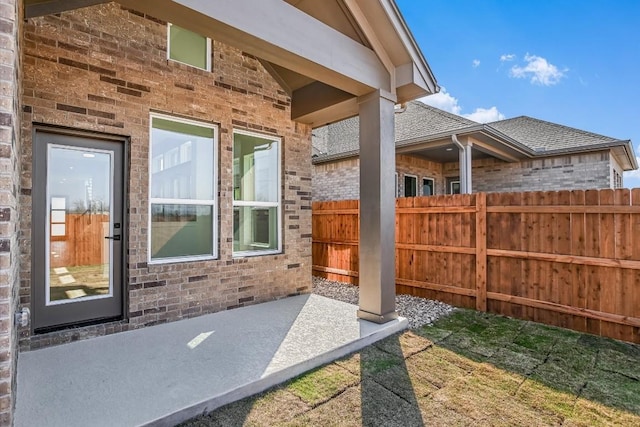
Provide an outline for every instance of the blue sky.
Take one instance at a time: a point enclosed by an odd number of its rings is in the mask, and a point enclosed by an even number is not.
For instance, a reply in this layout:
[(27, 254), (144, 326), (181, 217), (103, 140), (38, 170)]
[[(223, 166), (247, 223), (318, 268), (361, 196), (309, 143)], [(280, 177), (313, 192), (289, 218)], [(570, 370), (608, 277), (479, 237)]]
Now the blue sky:
[[(429, 104), (483, 122), (525, 115), (624, 140), (631, 139), (636, 151), (636, 157), (640, 155), (640, 0), (534, 0), (524, 1), (502, 0), (395, 0), (443, 90), (440, 94), (429, 97)], [(640, 187), (640, 171), (624, 174), (625, 187)]]

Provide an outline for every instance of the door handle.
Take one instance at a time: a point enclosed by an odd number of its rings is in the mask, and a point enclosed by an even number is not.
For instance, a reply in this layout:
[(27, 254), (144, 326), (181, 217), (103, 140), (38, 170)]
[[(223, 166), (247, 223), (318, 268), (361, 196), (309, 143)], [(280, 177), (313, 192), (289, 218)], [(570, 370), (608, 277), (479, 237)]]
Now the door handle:
[(105, 236), (105, 239), (115, 240), (116, 241), (120, 241), (121, 239), (121, 235), (116, 235), (112, 236)]

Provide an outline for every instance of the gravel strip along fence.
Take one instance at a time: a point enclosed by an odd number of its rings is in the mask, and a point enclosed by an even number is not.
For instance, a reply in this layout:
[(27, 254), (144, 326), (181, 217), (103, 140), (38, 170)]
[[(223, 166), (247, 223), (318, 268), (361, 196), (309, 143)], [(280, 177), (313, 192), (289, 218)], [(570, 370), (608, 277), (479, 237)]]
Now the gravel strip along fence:
[[(400, 316), (407, 318), (409, 323), (409, 328), (417, 328), (421, 326), (430, 324), (439, 318), (453, 311), (455, 307), (449, 305), (441, 302), (403, 294), (396, 296), (396, 308)], [(357, 286), (329, 280), (313, 276), (313, 293), (326, 297), (352, 304), (358, 305), (358, 299), (359, 291)]]

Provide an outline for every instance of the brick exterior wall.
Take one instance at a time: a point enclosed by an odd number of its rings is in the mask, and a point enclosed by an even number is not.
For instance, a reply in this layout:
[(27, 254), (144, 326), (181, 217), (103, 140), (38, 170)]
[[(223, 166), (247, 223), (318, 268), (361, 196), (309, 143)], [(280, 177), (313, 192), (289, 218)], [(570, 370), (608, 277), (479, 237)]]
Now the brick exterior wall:
[[(313, 165), (313, 201), (334, 200), (347, 200), (359, 198), (359, 158), (351, 158)], [(418, 177), (418, 187), (421, 192), (423, 178), (434, 178), (435, 194), (444, 194), (444, 180), (442, 172), (442, 164), (415, 157), (403, 155), (396, 155), (396, 170), (398, 174), (398, 194), (404, 194), (404, 174), (414, 175)]]
[(359, 159), (355, 158), (351, 158), (328, 163), (324, 163), (313, 166), (313, 185), (312, 196), (314, 201), (359, 199)]
[(0, 425), (11, 425), (16, 381), (17, 345), (17, 330), (14, 325), (13, 316), (17, 305), (18, 291), (20, 281), (19, 262), (20, 254), (18, 236), (19, 221), (20, 167), (19, 157), (20, 143), (18, 136), (20, 132), (20, 58), (19, 54), (22, 7), (22, 2), (13, 0), (0, 0)]
[[(156, 324), (257, 303), (291, 295), (311, 292), (311, 128), (290, 121), (290, 99), (254, 57), (215, 41), (212, 45), (212, 71), (208, 72), (166, 60), (167, 27), (165, 23), (111, 3), (26, 21), (24, 33), (24, 110), (22, 132), (23, 197), (21, 203), (23, 216), (20, 303), (28, 307), (32, 299), (30, 282), (32, 123), (43, 123), (130, 137), (130, 158), (128, 208), (129, 232), (127, 263), (128, 303), (123, 321), (35, 335), (27, 329), (21, 331), (20, 349), (29, 349)], [(218, 161), (219, 217), (219, 260), (151, 265), (147, 264), (149, 152), (149, 114), (153, 111), (217, 124), (219, 131)], [(232, 257), (233, 217), (232, 133), (235, 128), (282, 137), (282, 178), (283, 254), (241, 258)]]
[[(494, 159), (482, 159), (473, 161), (472, 180), (473, 192), (500, 192), (545, 191), (583, 189), (593, 189), (612, 188), (612, 167), (608, 150), (599, 152), (552, 157), (525, 161), (520, 163), (509, 163)], [(458, 163), (446, 163), (442, 171), (445, 177), (459, 176)]]
[(404, 195), (404, 175), (412, 175), (417, 177), (418, 195), (422, 195), (422, 182), (423, 178), (430, 178), (434, 180), (434, 194), (444, 194), (445, 183), (442, 170), (442, 164), (424, 159), (405, 155), (396, 155), (396, 170), (398, 173), (398, 196)]
[[(611, 157), (609, 151), (543, 158), (516, 163), (509, 163), (494, 158), (473, 160), (472, 183), (474, 192), (507, 192), (613, 188), (613, 170), (621, 173), (621, 168)], [(351, 158), (313, 165), (313, 199), (317, 201), (359, 199), (359, 163), (357, 158)], [(447, 183), (448, 179), (459, 177), (459, 167), (457, 162), (442, 164), (406, 155), (396, 155), (396, 170), (398, 174), (398, 195), (404, 194), (404, 174), (418, 176), (419, 195), (422, 188), (422, 178), (434, 178), (435, 195), (448, 194)]]

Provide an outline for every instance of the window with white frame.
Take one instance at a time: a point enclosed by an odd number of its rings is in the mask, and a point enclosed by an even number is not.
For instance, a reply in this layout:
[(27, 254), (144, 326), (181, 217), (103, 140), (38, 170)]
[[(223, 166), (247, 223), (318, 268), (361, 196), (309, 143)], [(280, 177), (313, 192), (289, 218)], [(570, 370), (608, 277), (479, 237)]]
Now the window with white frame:
[(461, 189), (460, 182), (459, 178), (455, 178), (453, 179), (449, 179), (448, 184), (449, 182), (449, 194), (453, 194), (452, 195), (461, 193)]
[(435, 184), (434, 179), (430, 178), (423, 178), (422, 195), (425, 196), (430, 196), (435, 194)]
[(618, 171), (614, 170), (613, 171), (613, 179), (614, 189), (622, 188), (623, 186), (623, 181), (622, 174), (618, 173)]
[(413, 197), (417, 196), (417, 177), (418, 176), (405, 174), (404, 177), (404, 197)]
[(194, 32), (170, 23), (168, 25), (167, 59), (183, 63), (191, 66), (209, 71), (211, 70), (211, 40), (208, 38)]
[(280, 150), (280, 139), (264, 135), (235, 130), (233, 136), (233, 181), (234, 185), (233, 216), (233, 254), (239, 256), (258, 255), (281, 252), (282, 243), (281, 228), (281, 216), (280, 189), (281, 185), (280, 170), (281, 157)]
[(216, 199), (217, 187), (216, 153), (217, 149), (217, 127), (206, 124), (155, 114), (151, 116), (150, 143), (150, 218), (149, 261), (154, 262), (163, 262), (213, 258), (217, 256), (215, 213), (217, 209)]

